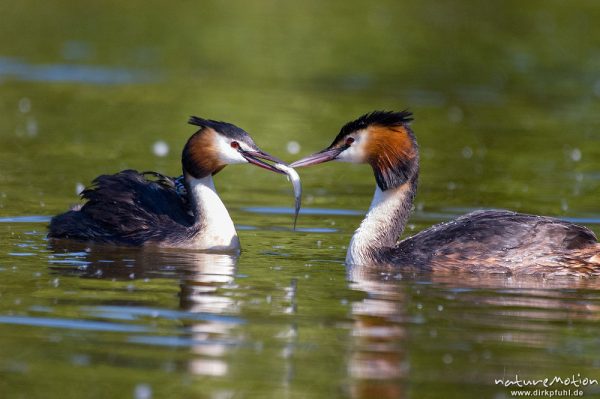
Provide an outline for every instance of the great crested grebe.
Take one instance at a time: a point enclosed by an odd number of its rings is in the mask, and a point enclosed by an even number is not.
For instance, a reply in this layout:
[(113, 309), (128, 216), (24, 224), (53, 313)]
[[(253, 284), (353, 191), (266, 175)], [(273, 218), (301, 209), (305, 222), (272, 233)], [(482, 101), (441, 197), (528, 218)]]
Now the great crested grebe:
[[(241, 246), (232, 220), (217, 193), (213, 181), (213, 176), (227, 165), (249, 163), (277, 173), (288, 174), (293, 182), (296, 196), (296, 212), (299, 206), (300, 186), (296, 173), (276, 158), (261, 151), (246, 132), (233, 124), (191, 117), (189, 123), (201, 128), (187, 140), (182, 153), (183, 178), (175, 179), (151, 172), (140, 173), (133, 170), (126, 170), (113, 175), (102, 175), (95, 179), (93, 187), (83, 191), (81, 195), (87, 201), (84, 205), (54, 217), (49, 226), (48, 238), (62, 238), (130, 246), (154, 245), (165, 247), (226, 251), (237, 251)], [(184, 191), (177, 187), (182, 179), (185, 186)], [(153, 181), (146, 178), (149, 174), (159, 178)], [(261, 161), (261, 159), (272, 161), (274, 165)]]
[(347, 251), (346, 265), (371, 265), (402, 266), (427, 271), (486, 271), (520, 274), (571, 275), (585, 276), (600, 275), (600, 246), (593, 232), (586, 228), (554, 218), (522, 214), (504, 210), (485, 210), (472, 212), (452, 221), (436, 225), (398, 242), (407, 222), (416, 192), (419, 169), (419, 154), (416, 139), (408, 124), (413, 120), (409, 111), (396, 112), (374, 111), (346, 124), (328, 148), (292, 163), (290, 167), (302, 167), (334, 160), (355, 163), (369, 163), (373, 169), (377, 186), (368, 212), (352, 238)]

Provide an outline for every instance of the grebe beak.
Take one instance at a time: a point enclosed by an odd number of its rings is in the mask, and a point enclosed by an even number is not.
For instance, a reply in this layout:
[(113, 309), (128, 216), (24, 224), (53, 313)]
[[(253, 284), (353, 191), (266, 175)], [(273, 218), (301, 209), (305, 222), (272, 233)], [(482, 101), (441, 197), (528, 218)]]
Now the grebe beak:
[(295, 169), (297, 167), (302, 167), (309, 166), (335, 160), (340, 153), (344, 151), (348, 147), (342, 146), (343, 147), (331, 148), (326, 149), (296, 161), (289, 165)]
[(282, 161), (275, 157), (260, 150), (254, 151), (247, 151), (240, 149), (239, 151), (242, 156), (250, 163), (273, 172), (283, 174), (287, 174), (281, 170), (276, 168), (270, 164), (262, 161), (262, 159), (274, 162), (278, 164), (288, 165)]

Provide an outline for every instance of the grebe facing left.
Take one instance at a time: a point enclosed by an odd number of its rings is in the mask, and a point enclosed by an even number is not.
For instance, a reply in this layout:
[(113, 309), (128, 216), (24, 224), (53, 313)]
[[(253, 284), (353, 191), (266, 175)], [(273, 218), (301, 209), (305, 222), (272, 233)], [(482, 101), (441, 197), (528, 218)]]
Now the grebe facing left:
[(375, 111), (345, 125), (329, 147), (317, 153), (292, 163), (290, 167), (302, 167), (334, 160), (346, 162), (371, 164), (377, 185), (369, 211), (353, 236), (347, 251), (346, 262), (349, 266), (382, 265), (435, 272), (476, 271), (500, 272), (510, 274), (555, 276), (562, 275), (587, 276), (600, 275), (600, 247), (594, 234), (587, 228), (553, 218), (523, 214), (502, 210), (475, 211), (452, 221), (436, 225), (402, 241), (397, 242), (404, 229), (411, 210), (416, 192), (419, 169), (419, 155), (416, 139), (409, 126), (412, 116), (410, 112), (389, 112)]
[[(239, 251), (240, 244), (233, 222), (217, 193), (213, 181), (213, 176), (227, 165), (249, 163), (277, 173), (286, 173), (287, 168), (276, 158), (261, 151), (246, 132), (233, 124), (192, 117), (188, 122), (201, 128), (187, 141), (182, 153), (183, 178), (186, 190), (184, 194), (177, 190), (177, 180), (154, 173), (159, 179), (155, 181), (146, 179), (147, 173), (139, 173), (133, 170), (126, 170), (113, 175), (102, 175), (94, 180), (94, 186), (83, 191), (82, 197), (88, 201), (82, 206), (57, 216), (50, 221), (48, 238), (62, 238), (130, 246), (155, 245), (164, 247), (188, 248), (224, 251)], [(275, 165), (268, 164), (260, 159), (274, 161)]]

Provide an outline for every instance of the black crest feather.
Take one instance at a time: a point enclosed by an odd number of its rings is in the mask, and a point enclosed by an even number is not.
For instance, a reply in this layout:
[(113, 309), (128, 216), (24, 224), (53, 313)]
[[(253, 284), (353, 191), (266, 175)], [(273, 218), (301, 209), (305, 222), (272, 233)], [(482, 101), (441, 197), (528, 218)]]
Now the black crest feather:
[(406, 125), (413, 120), (412, 114), (409, 110), (404, 110), (399, 112), (389, 111), (375, 111), (363, 115), (353, 121), (349, 122), (341, 128), (338, 138), (347, 134), (366, 128), (371, 125), (376, 125), (390, 127), (404, 125)]
[(230, 123), (201, 118), (196, 116), (191, 116), (188, 121), (188, 125), (189, 124), (203, 128), (210, 128), (220, 133), (221, 134), (236, 140), (243, 140), (250, 141), (248, 133), (242, 129)]

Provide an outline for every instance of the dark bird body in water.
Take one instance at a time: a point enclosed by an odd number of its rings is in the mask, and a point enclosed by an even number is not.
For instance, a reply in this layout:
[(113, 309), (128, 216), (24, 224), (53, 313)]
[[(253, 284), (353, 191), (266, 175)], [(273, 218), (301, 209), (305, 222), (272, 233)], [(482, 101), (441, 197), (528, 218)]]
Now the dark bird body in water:
[[(52, 219), (49, 236), (55, 238), (66, 238), (130, 246), (140, 246), (147, 242), (159, 242), (168, 246), (175, 246), (179, 243), (189, 241), (198, 231), (199, 226), (195, 225), (192, 210), (185, 194), (182, 196), (176, 189), (176, 179), (152, 173), (143, 173), (133, 170), (125, 170), (113, 175), (102, 175), (93, 180), (93, 186), (83, 191), (81, 196), (87, 203), (68, 212), (58, 215)], [(151, 180), (150, 176), (159, 178)]]
[(553, 218), (523, 214), (502, 210), (488, 210), (472, 212), (449, 222), (438, 224), (402, 241), (398, 241), (406, 225), (415, 197), (419, 171), (419, 154), (416, 139), (409, 126), (412, 116), (409, 112), (387, 112), (375, 111), (345, 125), (330, 146), (323, 150), (293, 163), (292, 167), (308, 166), (334, 160), (356, 163), (368, 163), (372, 167), (377, 185), (369, 211), (351, 239), (345, 262), (350, 266), (366, 266), (373, 265), (436, 272), (488, 272), (527, 275), (544, 275), (549, 276), (568, 275), (583, 276), (600, 275), (600, 246), (593, 232), (587, 228)]
[[(176, 179), (151, 172), (142, 173), (132, 170), (126, 170), (113, 175), (103, 175), (95, 179), (92, 187), (82, 191), (82, 197), (86, 201), (83, 205), (55, 217), (51, 220), (48, 237), (55, 239), (69, 239), (130, 246), (155, 245), (169, 247), (235, 251), (240, 249), (239, 241), (232, 221), (214, 186), (213, 176), (229, 164), (250, 163), (278, 173), (284, 173), (279, 160), (261, 151), (246, 132), (232, 124), (192, 117), (189, 123), (201, 127), (187, 142), (182, 153), (183, 177)], [(273, 166), (260, 160), (264, 159), (278, 163)], [(185, 189), (180, 188), (183, 180)]]

